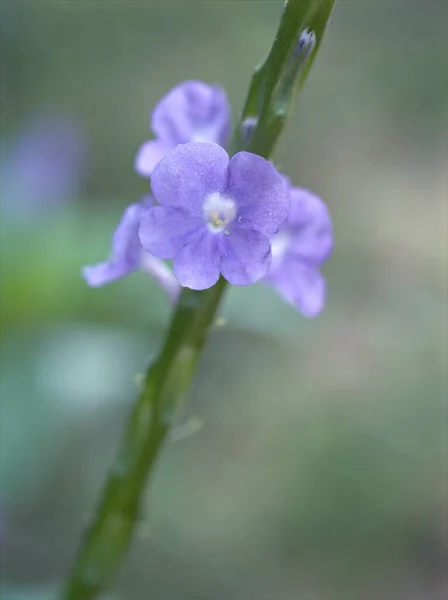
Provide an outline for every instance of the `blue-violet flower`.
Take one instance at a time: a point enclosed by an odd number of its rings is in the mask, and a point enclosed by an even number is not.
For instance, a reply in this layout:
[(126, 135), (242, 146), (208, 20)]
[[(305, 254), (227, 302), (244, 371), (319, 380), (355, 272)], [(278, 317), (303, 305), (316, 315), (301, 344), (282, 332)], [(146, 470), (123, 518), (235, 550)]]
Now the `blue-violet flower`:
[(6, 213), (23, 220), (32, 219), (46, 214), (77, 193), (80, 184), (86, 172), (87, 162), (87, 143), (79, 125), (72, 117), (50, 115), (48, 116), (34, 117), (18, 136), (9, 144), (2, 141), (0, 169), (0, 192), (2, 207)]
[(247, 152), (239, 152), (230, 159), (226, 151), (217, 144), (209, 143), (180, 144), (168, 153), (157, 165), (151, 179), (153, 193), (160, 206), (151, 207), (145, 210), (141, 220), (140, 237), (143, 248), (152, 255), (167, 259), (174, 258), (174, 273), (182, 286), (198, 290), (209, 288), (215, 284), (221, 274), (231, 283), (237, 285), (249, 285), (266, 276), (271, 263), (271, 246), (269, 237), (276, 233), (288, 215), (289, 201), (287, 190), (281, 177), (272, 164), (261, 157)]
[(148, 255), (142, 248), (138, 233), (142, 213), (154, 200), (148, 195), (139, 203), (132, 204), (127, 207), (112, 237), (112, 249), (109, 259), (98, 264), (83, 267), (82, 274), (90, 287), (100, 287), (127, 275), (139, 269), (143, 270), (153, 277), (165, 291), (172, 302), (177, 300), (180, 287), (172, 272), (163, 261), (153, 256)]
[(179, 144), (194, 142), (213, 142), (225, 147), (230, 129), (230, 107), (224, 91), (217, 85), (211, 86), (199, 81), (192, 80), (181, 83), (175, 87), (159, 101), (152, 114), (151, 127), (157, 139), (145, 142), (138, 151), (135, 163), (136, 171), (141, 175), (147, 177), (151, 176), (155, 166), (165, 154)]
[(285, 226), (272, 240), (272, 263), (271, 268), (265, 280), (273, 286), (286, 301), (294, 305), (306, 316), (311, 318), (317, 316), (323, 308), (325, 303), (326, 285), (325, 280), (320, 272), (320, 266), (331, 254), (333, 242), (332, 223), (327, 207), (319, 197), (306, 189), (290, 186), (287, 178), (283, 177), (285, 184), (289, 189), (289, 193), (291, 206), (289, 216)]

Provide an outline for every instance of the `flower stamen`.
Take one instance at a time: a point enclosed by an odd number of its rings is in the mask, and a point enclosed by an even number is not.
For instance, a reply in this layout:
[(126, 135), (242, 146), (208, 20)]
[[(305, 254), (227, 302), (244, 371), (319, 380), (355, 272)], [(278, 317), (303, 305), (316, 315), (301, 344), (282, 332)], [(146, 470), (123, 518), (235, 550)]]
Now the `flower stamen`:
[(227, 227), (236, 216), (236, 206), (234, 201), (230, 198), (223, 196), (219, 193), (213, 193), (208, 196), (205, 201), (203, 207), (204, 216), (207, 222), (209, 230), (215, 233), (223, 232), (226, 233)]

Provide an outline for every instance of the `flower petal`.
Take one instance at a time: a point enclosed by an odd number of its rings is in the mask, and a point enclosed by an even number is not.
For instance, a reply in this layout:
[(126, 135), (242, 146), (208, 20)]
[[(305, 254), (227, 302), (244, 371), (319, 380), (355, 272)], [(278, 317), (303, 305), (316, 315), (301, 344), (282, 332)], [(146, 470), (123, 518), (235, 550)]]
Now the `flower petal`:
[(218, 86), (210, 86), (200, 81), (190, 80), (182, 83), (175, 87), (165, 96), (161, 99), (153, 112), (151, 122), (152, 129), (157, 136), (174, 146), (180, 143), (187, 143), (197, 141), (214, 142), (225, 146), (230, 128), (230, 108), (224, 91)]
[(266, 275), (269, 269), (271, 262), (271, 246), (269, 240), (262, 234), (253, 230), (235, 227), (230, 230), (230, 234), (224, 237), (222, 244), (223, 250), (223, 254), (221, 262), (221, 271), (224, 278), (234, 285), (249, 285), (254, 283)]
[(180, 286), (171, 269), (166, 265), (164, 261), (145, 252), (143, 252), (141, 263), (141, 266), (143, 270), (156, 280), (168, 296), (172, 304), (176, 304), (180, 291)]
[(195, 232), (189, 237), (188, 242), (175, 256), (173, 265), (175, 274), (179, 282), (183, 287), (187, 287), (196, 290), (203, 290), (211, 287), (218, 281), (220, 273), (219, 264), (220, 259), (219, 242), (219, 237), (209, 232), (207, 228), (203, 227), (202, 229)]
[(160, 204), (184, 209), (199, 217), (203, 217), (203, 205), (206, 197), (215, 192), (222, 192), (225, 188), (227, 181), (227, 174), (229, 158), (225, 150), (216, 144), (208, 143), (192, 143), (179, 145), (168, 153), (157, 165), (151, 178), (152, 192)]
[(134, 166), (135, 170), (143, 177), (150, 177), (156, 165), (174, 145), (170, 145), (166, 141), (156, 140), (151, 140), (144, 143), (140, 148), (137, 153)]
[(183, 245), (185, 237), (193, 231), (204, 225), (203, 220), (191, 216), (191, 214), (184, 210), (167, 206), (156, 206), (148, 209), (142, 214), (139, 231), (139, 236), (141, 244), (145, 250), (156, 257), (168, 259), (173, 258)]
[(312, 265), (292, 259), (284, 262), (281, 269), (277, 269), (274, 274), (269, 273), (267, 280), (287, 302), (293, 304), (301, 311), (303, 315), (309, 318), (315, 317), (324, 309), (326, 294), (326, 282), (319, 269)]
[(128, 205), (124, 212), (121, 220), (112, 237), (112, 258), (120, 262), (125, 262), (137, 264), (139, 263), (141, 248), (138, 232), (140, 221), (143, 211), (143, 205), (139, 203)]
[(272, 164), (259, 156), (248, 152), (239, 152), (231, 159), (229, 167), (229, 181), (226, 193), (236, 201), (239, 207), (239, 215), (241, 224), (269, 236), (277, 232), (280, 226), (288, 216), (289, 206), (289, 198), (283, 180)]
[(82, 274), (87, 283), (91, 287), (100, 287), (127, 275), (136, 270), (136, 266), (123, 263), (108, 261), (107, 261), (93, 265), (86, 266), (82, 268)]
[(88, 284), (92, 287), (98, 287), (107, 284), (132, 272), (140, 266), (141, 244), (138, 235), (138, 230), (143, 207), (141, 203), (130, 204), (126, 209), (112, 237), (111, 249), (111, 253), (107, 261), (93, 265), (87, 266), (82, 269), (82, 273)]
[(158, 205), (154, 198), (151, 194), (147, 194), (141, 199), (142, 209), (142, 214), (144, 211), (144, 209), (152, 207)]
[(303, 188), (290, 187), (291, 208), (287, 226), (292, 232), (290, 252), (316, 264), (322, 264), (330, 255), (333, 247), (333, 234), (331, 218), (325, 204), (318, 196)]

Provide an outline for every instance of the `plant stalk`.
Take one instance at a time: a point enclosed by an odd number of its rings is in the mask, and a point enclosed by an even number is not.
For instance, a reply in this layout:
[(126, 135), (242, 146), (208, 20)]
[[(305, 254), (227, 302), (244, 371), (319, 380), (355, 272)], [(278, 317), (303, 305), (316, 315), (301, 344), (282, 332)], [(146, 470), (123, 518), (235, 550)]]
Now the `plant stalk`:
[[(84, 536), (65, 587), (60, 596), (61, 600), (94, 600), (110, 583), (124, 558), (140, 515), (142, 499), (149, 476), (153, 474), (159, 453), (173, 424), (173, 416), (188, 390), (206, 338), (213, 324), (227, 285), (222, 277), (214, 287), (200, 292), (183, 289), (171, 320), (167, 335), (158, 358), (148, 369), (140, 394), (132, 409), (118, 454), (112, 467), (92, 521)], [(272, 153), (293, 100), (293, 88), (289, 86), (282, 88), (281, 83), (285, 70), (291, 75), (291, 60), (301, 32), (306, 28), (316, 32), (317, 42), (304, 70), (297, 65), (297, 87), (301, 86), (310, 67), (322, 38), (334, 0), (287, 0), (271, 51), (262, 66), (256, 69), (249, 88), (247, 99), (230, 148), (232, 153), (245, 149), (268, 159)], [(249, 141), (241, 139), (241, 124), (246, 117), (255, 117), (256, 125)]]

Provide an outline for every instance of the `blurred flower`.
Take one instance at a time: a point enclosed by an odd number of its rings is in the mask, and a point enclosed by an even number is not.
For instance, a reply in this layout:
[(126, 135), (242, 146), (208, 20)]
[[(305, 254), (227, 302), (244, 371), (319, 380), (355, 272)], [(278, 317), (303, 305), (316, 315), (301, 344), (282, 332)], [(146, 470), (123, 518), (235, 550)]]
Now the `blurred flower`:
[(179, 284), (171, 271), (162, 260), (148, 255), (142, 248), (138, 233), (142, 212), (154, 203), (152, 197), (146, 196), (141, 202), (132, 204), (127, 207), (112, 237), (112, 249), (109, 259), (97, 264), (83, 267), (82, 274), (90, 287), (99, 287), (112, 282), (137, 270), (142, 269), (155, 278), (174, 303), (177, 299), (179, 288)]
[(151, 254), (161, 258), (174, 259), (174, 271), (179, 282), (183, 286), (198, 290), (209, 288), (218, 281), (220, 273), (233, 285), (249, 285), (262, 278), (268, 271), (271, 261), (271, 245), (268, 238), (276, 232), (287, 217), (289, 204), (287, 192), (280, 176), (272, 164), (261, 157), (247, 152), (239, 152), (230, 159), (226, 151), (215, 143), (191, 143), (179, 145), (168, 153), (157, 166), (152, 176), (151, 182), (154, 195), (160, 204), (144, 211), (140, 227), (140, 237), (143, 247)]
[(224, 91), (218, 86), (211, 86), (199, 81), (192, 80), (184, 82), (175, 87), (165, 96), (161, 99), (152, 114), (151, 127), (157, 139), (145, 142), (138, 151), (135, 163), (135, 168), (140, 175), (147, 177), (151, 176), (155, 166), (166, 153), (177, 145), (190, 142), (214, 142), (224, 147), (227, 143), (230, 127), (230, 107)]
[(0, 183), (2, 212), (24, 219), (34, 218), (55, 207), (77, 193), (79, 185), (85, 173), (87, 160), (86, 153), (86, 141), (77, 123), (70, 118), (48, 116), (35, 119), (10, 143), (2, 141), (2, 153), (0, 165)]
[(331, 254), (333, 242), (333, 237), (331, 219), (326, 206), (319, 197), (306, 189), (290, 186), (287, 178), (283, 176), (284, 182), (289, 191), (291, 205), (288, 219), (285, 226), (272, 240), (272, 263), (271, 268), (265, 280), (272, 285), (285, 300), (294, 305), (307, 317), (313, 317), (318, 315), (324, 307), (326, 288), (325, 280), (320, 272), (320, 266)]

